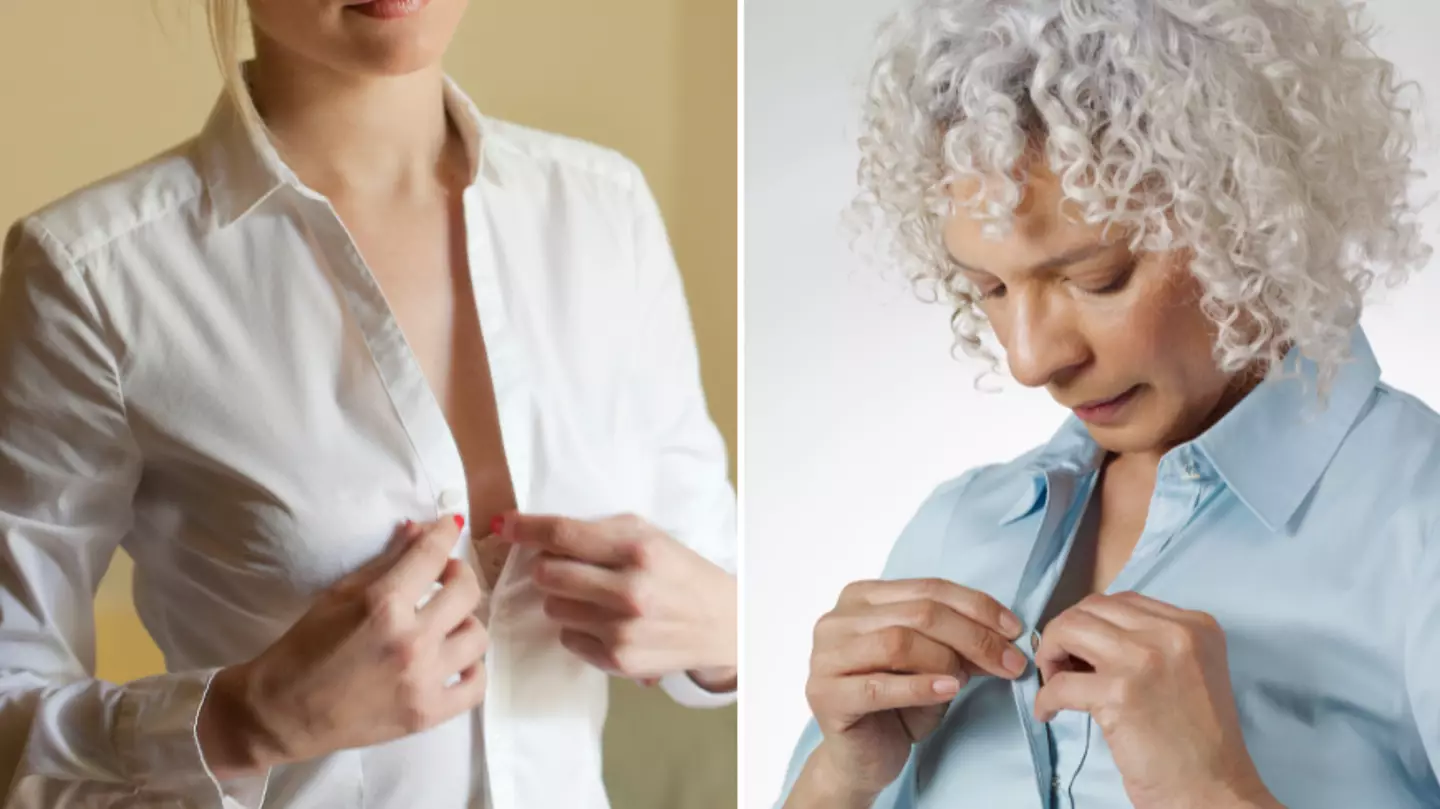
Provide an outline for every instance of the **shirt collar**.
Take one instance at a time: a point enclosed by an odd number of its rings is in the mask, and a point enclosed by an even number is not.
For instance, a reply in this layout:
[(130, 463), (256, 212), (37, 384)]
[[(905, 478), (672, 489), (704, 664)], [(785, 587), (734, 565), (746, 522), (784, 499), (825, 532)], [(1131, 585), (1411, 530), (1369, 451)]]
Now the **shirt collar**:
[[(1380, 368), (1362, 328), (1356, 327), (1351, 335), (1350, 358), (1339, 368), (1324, 404), (1317, 396), (1318, 369), (1314, 362), (1301, 358), (1293, 348), (1281, 365), (1289, 372), (1271, 375), (1201, 436), (1171, 451), (1189, 461), (1205, 458), (1228, 487), (1272, 532), (1286, 527), (1328, 466), (1346, 435), (1361, 415), (1380, 378)], [(1025, 467), (1030, 484), (1000, 521), (1005, 525), (1030, 514), (1045, 501), (1048, 475), (1058, 473), (1082, 476), (1097, 469), (1105, 455), (1078, 418), (1071, 415)]]
[[(247, 119), (228, 93), (221, 93), (198, 139), (199, 165), (217, 224), (224, 227), (241, 219), (281, 188), (290, 187), (308, 196), (321, 198), (320, 194), (305, 186), (284, 162), (264, 128)], [(473, 103), (450, 77), (445, 76), (443, 88), (446, 111), (464, 141), (473, 171), (470, 184), (477, 182), (481, 175), (483, 156), (481, 146), (485, 120)]]
[(1288, 370), (1298, 364), (1298, 371), (1267, 379), (1194, 442), (1239, 499), (1273, 532), (1285, 528), (1316, 484), (1370, 400), (1382, 372), (1361, 327), (1352, 331), (1349, 359), (1340, 366), (1324, 403), (1317, 396), (1318, 368), (1312, 361), (1301, 359), (1293, 349), (1283, 365)]
[(1035, 455), (1024, 466), (1029, 486), (1001, 518), (1000, 525), (1007, 525), (1027, 516), (1043, 505), (1047, 496), (1049, 475), (1064, 474), (1080, 477), (1098, 468), (1106, 452), (1095, 442), (1079, 419), (1071, 415), (1065, 420), (1052, 438), (1036, 451)]

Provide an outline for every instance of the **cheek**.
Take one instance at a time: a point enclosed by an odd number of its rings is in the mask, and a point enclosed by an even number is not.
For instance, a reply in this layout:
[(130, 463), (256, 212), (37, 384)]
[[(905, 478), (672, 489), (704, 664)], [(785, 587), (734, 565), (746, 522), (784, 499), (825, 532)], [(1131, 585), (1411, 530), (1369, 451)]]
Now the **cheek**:
[(1108, 357), (1111, 368), (1123, 369), (1143, 377), (1158, 388), (1187, 387), (1198, 369), (1214, 366), (1211, 358), (1212, 328), (1200, 308), (1197, 288), (1187, 274), (1158, 274), (1136, 287), (1131, 294), (1113, 302), (1101, 302), (1092, 306), (1089, 318), (1092, 343), (1098, 353)]
[(264, 33), (273, 38), (288, 31), (312, 35), (322, 29), (326, 18), (336, 16), (340, 10), (336, 4), (322, 0), (251, 0), (248, 7), (251, 22)]
[(1125, 302), (1103, 302), (1091, 306), (1088, 315), (1088, 339), (1097, 356), (1104, 358), (1105, 364), (1118, 371), (1150, 377), (1160, 372), (1163, 358), (1169, 348), (1173, 348), (1171, 314), (1154, 305), (1154, 300), (1138, 297)]
[(323, 48), (319, 45), (329, 37), (333, 37), (333, 30), (337, 25), (336, 19), (342, 11), (335, 4), (321, 0), (250, 0), (249, 15), (253, 26), (267, 38), (289, 50), (313, 58), (319, 56)]

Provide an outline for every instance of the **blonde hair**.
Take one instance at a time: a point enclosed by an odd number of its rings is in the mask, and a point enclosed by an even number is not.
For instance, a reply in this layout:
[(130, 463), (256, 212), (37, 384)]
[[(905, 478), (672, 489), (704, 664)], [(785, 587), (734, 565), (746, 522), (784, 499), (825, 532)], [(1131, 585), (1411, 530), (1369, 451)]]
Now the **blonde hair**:
[(207, 10), (208, 24), (214, 52), (220, 72), (225, 92), (246, 120), (262, 131), (264, 126), (255, 107), (246, 83), (242, 67), (241, 42), (243, 31), (243, 7), (246, 0), (207, 0)]

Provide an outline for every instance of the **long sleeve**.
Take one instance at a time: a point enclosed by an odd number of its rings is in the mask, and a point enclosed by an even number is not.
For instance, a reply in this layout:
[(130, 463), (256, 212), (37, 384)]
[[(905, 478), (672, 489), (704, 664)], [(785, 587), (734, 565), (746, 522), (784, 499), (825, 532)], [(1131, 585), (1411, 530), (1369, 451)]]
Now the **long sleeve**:
[[(638, 338), (631, 356), (627, 403), (629, 429), (640, 436), (649, 461), (650, 518), (660, 527), (733, 575), (738, 566), (734, 488), (729, 484), (725, 443), (708, 410), (702, 388), (695, 337), (681, 279), (657, 204), (637, 168), (633, 187), (634, 237), (637, 260)], [(679, 703), (693, 707), (714, 707), (733, 703), (737, 695), (708, 693), (683, 673), (666, 676), (660, 685)]]
[(86, 278), (72, 263), (65, 249), (35, 221), (18, 224), (7, 235), (0, 273), (0, 799), (4, 809), (173, 805), (176, 797), (196, 807), (259, 806), (266, 778), (219, 784), (204, 766), (194, 724), (213, 670), (166, 674), (119, 685), (95, 679), (93, 597), (96, 585), (131, 526), (131, 504), (142, 469), (140, 453), (129, 431), (116, 360)]
[(1440, 546), (1440, 524), (1432, 524), (1423, 538), (1419, 558), (1411, 584), (1411, 599), (1407, 615), (1404, 670), (1409, 707), (1422, 741), (1432, 772), (1440, 772), (1440, 678), (1436, 675), (1440, 664)]

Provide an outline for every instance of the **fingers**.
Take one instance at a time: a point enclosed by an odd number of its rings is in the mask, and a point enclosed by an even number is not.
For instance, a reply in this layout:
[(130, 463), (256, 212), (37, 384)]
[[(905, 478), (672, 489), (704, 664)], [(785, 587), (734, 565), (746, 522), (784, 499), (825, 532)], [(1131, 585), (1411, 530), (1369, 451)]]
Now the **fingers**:
[(516, 514), (505, 517), (500, 536), (507, 541), (533, 546), (546, 553), (616, 569), (630, 565), (636, 560), (643, 527), (636, 518), (622, 517), (596, 521), (583, 521), (551, 516), (537, 516)]
[(1125, 662), (1133, 669), (1141, 669), (1158, 664), (1160, 658), (1175, 660), (1191, 658), (1208, 653), (1224, 654), (1225, 640), (1223, 628), (1214, 616), (1204, 612), (1183, 609), (1133, 592), (1125, 592), (1109, 596), (1086, 599), (1074, 608), (1108, 621), (1124, 630), (1128, 646)]
[(483, 593), (477, 576), (471, 565), (460, 559), (448, 558), (438, 581), (441, 589), (420, 609), (420, 620), (438, 635), (448, 635), (478, 609)]
[(591, 603), (553, 596), (545, 599), (543, 606), (544, 614), (563, 627), (577, 630), (593, 636), (601, 637), (615, 625), (627, 618)]
[(1111, 686), (1110, 679), (1101, 674), (1093, 672), (1062, 671), (1047, 679), (1037, 693), (1034, 715), (1039, 722), (1049, 723), (1062, 710), (1092, 713), (1100, 709), (1105, 705)]
[(373, 584), (403, 603), (415, 604), (428, 592), (429, 588), (441, 575), (458, 538), (458, 530), (454, 521), (447, 518), (422, 527), (420, 537), (411, 541), (388, 569), (381, 573)]
[(1176, 617), (1183, 617), (1184, 611), (1164, 605), (1140, 595), (1133, 594), (1094, 595), (1087, 597), (1071, 607), (1070, 611), (1085, 612), (1107, 621), (1126, 631), (1135, 632), (1154, 626), (1157, 620), (1168, 621), (1173, 619), (1151, 606), (1151, 604), (1163, 606), (1173, 611)]
[(625, 574), (608, 568), (573, 559), (546, 554), (537, 562), (532, 577), (539, 589), (549, 595), (599, 606), (610, 612), (625, 616), (638, 616), (640, 612), (630, 591), (629, 583)]
[(948, 580), (932, 578), (885, 581), (864, 581), (851, 584), (841, 594), (839, 608), (865, 604), (872, 605), (916, 601), (935, 601), (993, 630), (1009, 640), (1015, 640), (1023, 631), (1023, 624), (1016, 615), (986, 593), (959, 585)]
[(488, 633), (482, 622), (476, 617), (472, 615), (466, 617), (458, 626), (445, 637), (440, 646), (439, 657), (443, 675), (447, 679), (451, 676), (465, 671), (475, 666), (483, 664), (483, 657), (488, 645)]
[(561, 645), (582, 660), (600, 670), (614, 674), (622, 674), (634, 678), (646, 678), (663, 674), (663, 672), (649, 670), (645, 662), (632, 660), (620, 661), (613, 650), (613, 645), (594, 635), (574, 628), (562, 628), (560, 635)]
[(336, 586), (343, 587), (361, 587), (378, 577), (393, 566), (413, 541), (421, 535), (422, 531), (420, 525), (407, 520), (396, 527), (390, 539), (380, 553), (361, 566), (339, 580)]
[(865, 602), (831, 614), (817, 626), (816, 645), (845, 642), (837, 636), (887, 631), (891, 627), (905, 627), (916, 631), (955, 650), (966, 663), (966, 670), (972, 673), (987, 673), (1012, 679), (1022, 673), (1027, 665), (1024, 655), (1014, 648), (1009, 637), (945, 604), (930, 599), (873, 604)]
[[(919, 669), (933, 673), (986, 673), (1009, 679), (1019, 677), (1028, 666), (1025, 656), (1004, 636), (945, 605), (932, 601), (910, 601), (867, 607), (864, 612), (823, 621), (816, 631), (817, 649), (833, 646), (840, 649), (852, 647), (849, 637), (870, 636), (874, 640), (862, 641), (857, 652), (868, 661), (874, 661), (876, 654), (890, 655), (896, 665), (883, 665), (883, 659), (873, 670), (911, 671), (899, 665), (912, 653), (924, 654), (932, 661), (935, 656), (928, 642), (939, 644), (949, 650), (959, 669), (941, 668)], [(920, 637), (927, 638), (927, 644), (917, 642)]]
[(440, 698), (442, 714), (447, 717), (452, 717), (473, 709), (483, 702), (486, 685), (486, 671), (483, 661), (459, 672), (458, 680), (444, 689)]
[(1051, 621), (1042, 634), (1039, 646), (1035, 652), (1035, 661), (1044, 681), (1048, 681), (1063, 671), (1074, 668), (1073, 659), (1082, 661), (1097, 670), (1111, 668), (1107, 665), (1123, 657), (1127, 643), (1124, 630), (1112, 623), (1092, 613), (1077, 607), (1066, 611)]
[(848, 725), (866, 715), (886, 710), (946, 704), (957, 694), (961, 684), (956, 678), (945, 675), (922, 675), (876, 673), (865, 675), (812, 680), (808, 696), (817, 716), (838, 717)]
[(1124, 628), (1136, 630), (1155, 626), (1155, 620), (1168, 623), (1191, 624), (1214, 623), (1213, 617), (1205, 613), (1184, 609), (1132, 591), (1126, 591), (1083, 601), (1078, 605)]
[(966, 674), (966, 667), (954, 649), (909, 628), (901, 626), (891, 626), (880, 630), (856, 635), (839, 644), (816, 648), (812, 660), (812, 672), (822, 676), (843, 676), (877, 672), (924, 674), (942, 674), (957, 677)]

